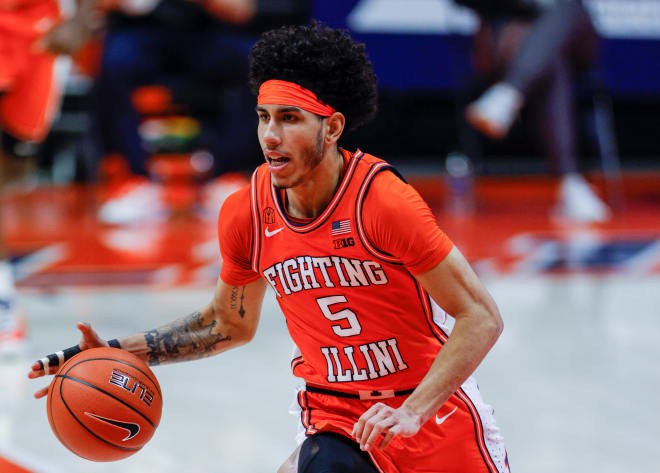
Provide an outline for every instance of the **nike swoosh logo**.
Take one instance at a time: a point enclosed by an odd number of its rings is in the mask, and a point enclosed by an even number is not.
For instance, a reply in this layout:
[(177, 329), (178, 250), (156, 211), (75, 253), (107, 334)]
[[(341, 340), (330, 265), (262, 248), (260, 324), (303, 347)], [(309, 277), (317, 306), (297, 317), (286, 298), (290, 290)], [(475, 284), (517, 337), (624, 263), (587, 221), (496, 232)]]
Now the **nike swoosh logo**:
[(283, 230), (283, 227), (281, 227), (273, 231), (269, 231), (268, 227), (265, 228), (265, 233), (266, 237), (271, 237)]
[(140, 427), (138, 424), (119, 421), (103, 417), (87, 412), (84, 413), (89, 416), (97, 419), (101, 421), (115, 426), (127, 430), (130, 434), (125, 438), (121, 441), (126, 441), (131, 439), (135, 437), (140, 431)]
[(446, 415), (441, 418), (439, 418), (436, 414), (436, 422), (439, 426), (441, 424), (454, 413), (457, 409), (457, 407), (456, 406), (453, 410)]

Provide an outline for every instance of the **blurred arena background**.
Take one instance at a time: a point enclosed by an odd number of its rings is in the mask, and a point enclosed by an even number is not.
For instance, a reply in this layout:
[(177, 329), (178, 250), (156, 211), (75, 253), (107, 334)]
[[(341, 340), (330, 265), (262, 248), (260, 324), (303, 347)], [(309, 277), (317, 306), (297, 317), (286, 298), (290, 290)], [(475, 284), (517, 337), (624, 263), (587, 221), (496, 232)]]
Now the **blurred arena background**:
[[(552, 172), (527, 124), (532, 119), (524, 109), (505, 139), (491, 140), (475, 132), (464, 120), (464, 108), (473, 99), (474, 51), (479, 19), (474, 11), (447, 0), (262, 0), (244, 32), (247, 37), (284, 22), (317, 19), (345, 29), (366, 45), (380, 81), (380, 113), (373, 124), (346, 136), (343, 147), (358, 148), (393, 162), (428, 201), (440, 224), (466, 255), (495, 297), (505, 321), (505, 332), (476, 374), (486, 400), (494, 405), (514, 472), (556, 473), (566, 471), (659, 472), (654, 453), (660, 433), (660, 415), (654, 405), (659, 387), (660, 276), (660, 0), (584, 0), (599, 37), (599, 50), (586, 80), (574, 80), (575, 121), (580, 171), (610, 211), (608, 217), (589, 222), (558, 218), (554, 212), (561, 177)], [(0, 354), (0, 473), (105, 473), (120, 467), (123, 471), (250, 473), (275, 470), (294, 447), (296, 419), (287, 413), (297, 382), (289, 373), (290, 345), (283, 318), (271, 293), (266, 299), (257, 338), (247, 346), (211, 359), (155, 368), (165, 396), (162, 422), (152, 441), (139, 454), (115, 464), (94, 464), (77, 458), (58, 443), (48, 424), (44, 402), (32, 399), (32, 393), (46, 383), (26, 380), (29, 367), (35, 359), (78, 342), (75, 321), (87, 320), (107, 339), (159, 326), (208, 302), (221, 265), (214, 221), (223, 197), (242, 185), (259, 158), (258, 153), (235, 154), (231, 143), (213, 135), (224, 124), (208, 117), (236, 98), (185, 76), (174, 81), (164, 71), (131, 89), (141, 147), (147, 155), (148, 180), (158, 185), (162, 213), (120, 221), (101, 212), (108, 194), (132, 180), (129, 166), (114, 149), (99, 158), (97, 115), (105, 113), (96, 95), (104, 36), (100, 33), (71, 63), (58, 116), (43, 143), (24, 141), (5, 133), (2, 140), (7, 171), (13, 178), (2, 194), (2, 225), (26, 326), (14, 345)], [(111, 18), (107, 25), (119, 28), (132, 20)]]

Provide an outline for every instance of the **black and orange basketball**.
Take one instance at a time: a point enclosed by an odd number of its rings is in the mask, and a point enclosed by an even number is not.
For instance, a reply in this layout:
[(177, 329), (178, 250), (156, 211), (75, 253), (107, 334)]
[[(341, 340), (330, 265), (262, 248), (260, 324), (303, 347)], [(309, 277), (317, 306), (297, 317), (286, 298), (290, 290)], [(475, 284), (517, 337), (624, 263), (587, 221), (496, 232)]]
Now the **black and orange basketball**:
[(151, 439), (161, 419), (162, 401), (160, 387), (156, 378), (146, 363), (133, 354), (117, 348), (103, 347), (86, 350), (69, 359), (58, 371), (49, 388), (47, 404), (48, 417), (52, 430), (63, 445), (80, 457), (94, 461), (115, 461), (129, 456), (137, 452)]

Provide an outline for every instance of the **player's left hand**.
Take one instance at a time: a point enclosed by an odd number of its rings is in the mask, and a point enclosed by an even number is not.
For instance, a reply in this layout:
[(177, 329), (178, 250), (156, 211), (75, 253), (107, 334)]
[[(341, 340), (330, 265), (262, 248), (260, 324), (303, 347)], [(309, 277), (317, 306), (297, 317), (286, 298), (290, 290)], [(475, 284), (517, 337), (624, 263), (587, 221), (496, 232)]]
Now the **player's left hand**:
[(377, 447), (383, 449), (387, 447), (394, 438), (398, 436), (407, 437), (413, 436), (417, 434), (422, 424), (420, 416), (416, 414), (406, 406), (402, 406), (397, 409), (395, 409), (382, 403), (376, 403), (363, 414), (358, 420), (354, 426), (352, 435), (360, 445), (360, 448), (365, 451), (372, 449), (377, 443), (380, 436), (384, 436)]

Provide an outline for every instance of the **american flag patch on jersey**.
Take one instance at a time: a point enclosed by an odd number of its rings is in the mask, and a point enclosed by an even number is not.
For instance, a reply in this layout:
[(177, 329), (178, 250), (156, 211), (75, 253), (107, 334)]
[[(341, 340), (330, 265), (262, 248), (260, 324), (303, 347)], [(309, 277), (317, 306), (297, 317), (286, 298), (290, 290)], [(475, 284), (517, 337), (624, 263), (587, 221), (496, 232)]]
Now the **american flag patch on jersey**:
[(331, 229), (331, 235), (333, 236), (351, 233), (351, 225), (350, 220), (342, 220), (340, 221), (336, 221), (332, 222)]

